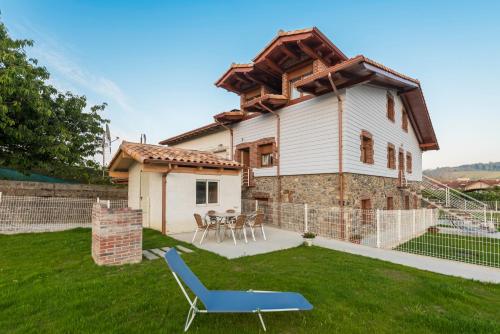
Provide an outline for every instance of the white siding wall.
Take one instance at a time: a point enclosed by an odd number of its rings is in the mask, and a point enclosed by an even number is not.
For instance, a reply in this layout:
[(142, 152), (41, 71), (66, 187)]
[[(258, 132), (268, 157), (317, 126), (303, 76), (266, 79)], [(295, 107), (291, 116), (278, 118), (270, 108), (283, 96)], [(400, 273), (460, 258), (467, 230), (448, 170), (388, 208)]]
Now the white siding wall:
[[(292, 175), (326, 173), (333, 173), (338, 172), (338, 145), (337, 100), (331, 93), (323, 96), (281, 109), (279, 113), (281, 120), (281, 141), (280, 145), (281, 175)], [(276, 117), (271, 114), (265, 114), (239, 123), (234, 126), (234, 142), (235, 146), (241, 143), (255, 141), (262, 138), (271, 137), (276, 137)], [(276, 167), (272, 168), (260, 168), (254, 169), (255, 176), (276, 176)]]
[[(241, 175), (205, 175), (176, 173), (172, 173), (167, 176), (167, 203), (166, 207), (167, 211), (167, 233), (176, 233), (194, 231), (196, 225), (193, 214), (198, 213), (203, 216), (209, 210), (223, 211), (230, 209), (241, 210)], [(219, 180), (219, 204), (199, 205), (196, 204), (196, 180), (203, 180)], [(161, 193), (158, 201), (155, 196), (154, 207), (159, 206), (161, 210)]]
[(189, 140), (178, 144), (170, 145), (172, 147), (213, 152), (215, 151), (219, 151), (221, 144), (225, 151), (216, 153), (219, 156), (225, 158), (230, 158), (230, 134), (228, 130), (224, 128), (224, 130), (213, 133)]
[[(387, 169), (387, 146), (389, 142), (395, 145), (397, 160), (399, 148), (403, 148), (405, 152), (405, 158), (408, 151), (412, 153), (413, 170), (411, 174), (406, 173), (407, 180), (420, 181), (422, 177), (422, 152), (410, 122), (408, 134), (402, 130), (402, 103), (395, 91), (391, 92), (395, 98), (395, 124), (386, 117), (386, 89), (366, 85), (362, 85), (347, 89), (344, 111), (344, 172), (391, 177), (398, 177), (398, 170)], [(365, 164), (360, 161), (360, 136), (362, 129), (372, 133), (374, 141), (374, 165)]]
[[(167, 233), (174, 233), (194, 231), (195, 223), (192, 213), (198, 213), (203, 216), (208, 210), (224, 211), (230, 209), (241, 210), (241, 175), (205, 175), (178, 173), (169, 173), (167, 177), (167, 201), (166, 205), (167, 215)], [(161, 231), (162, 223), (162, 173), (141, 172), (141, 164), (135, 162), (129, 169), (128, 201), (131, 208), (143, 210), (143, 226)], [(219, 180), (219, 203), (207, 205), (196, 205), (196, 183), (198, 179)], [(140, 192), (142, 192), (142, 200), (140, 200)]]

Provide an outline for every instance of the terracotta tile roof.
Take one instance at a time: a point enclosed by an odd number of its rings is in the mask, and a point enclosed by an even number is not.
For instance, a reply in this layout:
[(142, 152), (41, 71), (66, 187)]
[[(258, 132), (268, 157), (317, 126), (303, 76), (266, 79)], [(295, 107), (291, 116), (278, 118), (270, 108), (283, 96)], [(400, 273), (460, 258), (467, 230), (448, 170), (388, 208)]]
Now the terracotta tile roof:
[(405, 75), (398, 72), (382, 64), (372, 60), (362, 55), (358, 55), (354, 57), (333, 66), (329, 67), (322, 71), (316, 73), (294, 83), (299, 86), (325, 76), (329, 73), (333, 73), (346, 68), (353, 65), (363, 62), (370, 64), (388, 72), (399, 77), (413, 82), (417, 84), (421, 84), (418, 80)]
[[(218, 167), (241, 168), (240, 163), (219, 157), (215, 154), (209, 152), (176, 148), (157, 145), (135, 143), (123, 141), (116, 156), (122, 151), (127, 154), (135, 160), (141, 163), (145, 163), (155, 161), (161, 161), (167, 163), (174, 163), (180, 165), (193, 165), (209, 167)], [(110, 165), (111, 165), (115, 159), (114, 157)]]

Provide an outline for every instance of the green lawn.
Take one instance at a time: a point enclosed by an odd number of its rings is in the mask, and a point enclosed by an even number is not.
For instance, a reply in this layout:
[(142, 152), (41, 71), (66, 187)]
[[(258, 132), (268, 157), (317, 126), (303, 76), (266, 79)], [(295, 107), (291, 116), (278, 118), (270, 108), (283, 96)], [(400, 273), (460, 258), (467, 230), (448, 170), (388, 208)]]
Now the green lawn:
[[(305, 295), (315, 307), (313, 311), (298, 313), (264, 314), (269, 333), (500, 333), (500, 285), (486, 284), (430, 273), (371, 259), (315, 247), (299, 247), (292, 249), (263, 255), (230, 260), (199, 250), (182, 256), (207, 287), (213, 289), (247, 289), (297, 291)], [(139, 264), (116, 267), (97, 267), (90, 257), (90, 231), (85, 228), (70, 231), (53, 233), (0, 236), (0, 332), (61, 333), (181, 333), (188, 305), (163, 260), (145, 261)], [(212, 315), (197, 315), (190, 333), (258, 333), (261, 329), (255, 314)], [(145, 248), (180, 244), (153, 231), (145, 231), (144, 240)]]
[(482, 264), (500, 268), (500, 239), (481, 237), (464, 236), (441, 233), (427, 233), (398, 246), (395, 249), (413, 253), (477, 264)]

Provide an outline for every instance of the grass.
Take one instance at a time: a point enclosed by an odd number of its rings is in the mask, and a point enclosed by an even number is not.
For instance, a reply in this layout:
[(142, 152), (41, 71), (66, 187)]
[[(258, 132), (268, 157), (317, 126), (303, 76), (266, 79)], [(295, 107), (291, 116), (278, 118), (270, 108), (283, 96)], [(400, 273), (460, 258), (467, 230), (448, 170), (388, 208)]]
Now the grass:
[[(500, 285), (487, 284), (430, 273), (385, 262), (316, 247), (301, 247), (262, 255), (229, 260), (201, 250), (182, 255), (191, 268), (210, 289), (247, 289), (297, 291), (305, 295), (315, 307), (311, 312), (272, 314), (264, 315), (269, 333), (500, 333)], [(188, 305), (163, 260), (145, 261), (139, 264), (116, 267), (97, 267), (90, 257), (91, 232), (85, 228), (55, 233), (27, 234), (0, 237), (0, 332), (5, 333), (160, 333), (181, 333)], [(190, 333), (256, 333), (261, 331), (256, 314), (219, 315), (212, 314), (197, 316)], [(183, 244), (156, 232), (144, 230), (144, 248)]]
[(487, 265), (500, 268), (500, 239), (489, 238), (485, 237), (479, 237), (455, 235), (443, 233), (426, 233), (421, 236), (398, 246), (395, 250), (399, 250), (419, 254), (471, 263)]

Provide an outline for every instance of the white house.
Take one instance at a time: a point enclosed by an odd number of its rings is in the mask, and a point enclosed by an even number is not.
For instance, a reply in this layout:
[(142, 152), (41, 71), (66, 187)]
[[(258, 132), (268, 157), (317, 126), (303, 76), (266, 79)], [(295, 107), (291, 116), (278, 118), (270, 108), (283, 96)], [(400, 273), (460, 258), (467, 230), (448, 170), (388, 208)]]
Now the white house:
[(208, 210), (223, 211), (230, 209), (240, 210), (241, 202), (241, 165), (237, 162), (222, 158), (214, 153), (155, 145), (134, 143), (124, 141), (110, 163), (109, 168), (110, 177), (128, 180), (128, 204), (132, 209), (143, 209), (143, 225), (163, 232), (165, 234), (191, 231), (195, 228), (194, 213), (205, 214)]
[(243, 165), (243, 197), (256, 200), (357, 207), (364, 209), (381, 208), (390, 209), (419, 207), (417, 194), (422, 176), (422, 155), (424, 151), (439, 149), (437, 140), (419, 81), (362, 56), (349, 58), (316, 28), (281, 32), (248, 64), (232, 64), (215, 85), (240, 95), (240, 110), (233, 110), (214, 115), (215, 123), (160, 142), (169, 146), (212, 150), (215, 143), (229, 148), (230, 156)]

